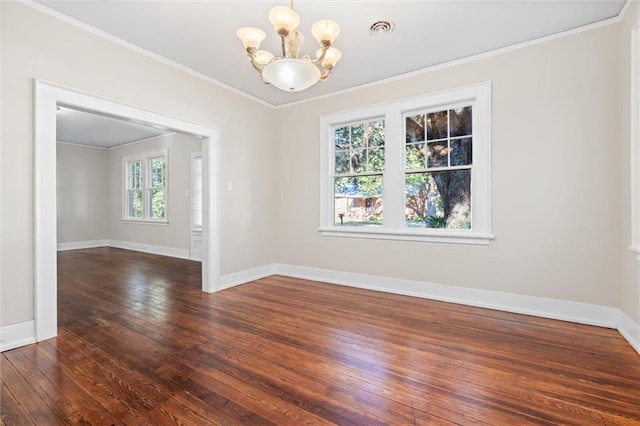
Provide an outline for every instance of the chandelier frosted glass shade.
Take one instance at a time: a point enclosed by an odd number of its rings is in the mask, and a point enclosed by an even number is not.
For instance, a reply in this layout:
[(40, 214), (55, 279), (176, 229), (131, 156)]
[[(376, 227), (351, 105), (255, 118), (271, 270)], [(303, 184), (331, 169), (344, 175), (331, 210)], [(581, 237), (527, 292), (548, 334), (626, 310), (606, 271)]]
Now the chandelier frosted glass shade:
[(307, 89), (318, 82), (326, 80), (341, 56), (340, 51), (331, 45), (340, 32), (340, 27), (335, 22), (328, 20), (320, 20), (313, 24), (312, 29), (313, 37), (320, 43), (320, 48), (316, 53), (316, 58), (312, 59), (307, 55), (300, 57), (299, 52), (303, 44), (304, 38), (301, 32), (297, 28), (301, 19), (293, 9), (293, 0), (290, 7), (275, 6), (269, 13), (269, 19), (281, 40), (282, 56), (278, 57), (267, 51), (258, 49), (267, 35), (260, 29), (248, 27), (241, 28), (237, 31), (237, 35), (242, 41), (252, 65), (260, 74), (263, 81), (285, 91), (295, 92)]
[(317, 66), (308, 61), (301, 59), (284, 58), (272, 62), (263, 68), (262, 74), (264, 81), (273, 85), (282, 90), (294, 92), (305, 90), (320, 81), (321, 73)]

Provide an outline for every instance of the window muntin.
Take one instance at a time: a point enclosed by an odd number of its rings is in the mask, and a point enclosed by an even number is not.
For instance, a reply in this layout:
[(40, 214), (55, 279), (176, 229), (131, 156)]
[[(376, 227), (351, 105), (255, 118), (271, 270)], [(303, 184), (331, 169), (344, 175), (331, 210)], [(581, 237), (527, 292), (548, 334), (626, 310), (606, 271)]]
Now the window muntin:
[[(321, 218), (320, 232), (326, 236), (334, 236), (475, 244), (488, 244), (493, 237), (491, 230), (491, 81), (461, 88), (361, 109), (324, 115), (320, 117), (321, 149)], [(347, 161), (361, 148), (348, 139), (346, 130), (336, 138), (335, 130), (373, 120), (383, 120), (385, 125), (384, 148), (384, 167), (382, 173), (382, 192), (384, 196), (384, 220), (375, 226), (353, 226), (349, 223), (340, 224), (336, 209), (336, 183), (340, 186), (346, 183), (336, 178), (348, 177), (352, 180), (369, 172), (358, 162), (359, 169)], [(456, 204), (451, 194), (443, 196), (437, 182), (452, 182), (459, 189)], [(357, 208), (356, 199), (348, 198), (341, 202), (342, 210), (351, 211)], [(446, 219), (453, 214), (463, 219), (447, 223)], [(444, 210), (447, 201), (458, 208), (449, 208), (446, 216)], [(410, 212), (412, 206), (417, 210), (423, 213)], [(419, 195), (423, 201), (414, 198)], [(423, 220), (415, 220), (419, 215)]]
[(405, 125), (405, 226), (415, 228), (471, 229), (471, 194), (473, 126), (473, 107), (469, 105), (457, 105), (430, 111), (413, 112), (405, 115), (404, 121)]
[(378, 119), (354, 123), (337, 126), (333, 131), (334, 160), (333, 175), (334, 209), (334, 224), (344, 226), (379, 226), (383, 220), (383, 182), (385, 133), (384, 120)]
[(123, 159), (124, 177), (124, 195), (123, 220), (158, 222), (167, 223), (167, 200), (168, 193), (167, 166), (167, 156), (165, 151), (161, 153), (145, 154), (132, 158)]

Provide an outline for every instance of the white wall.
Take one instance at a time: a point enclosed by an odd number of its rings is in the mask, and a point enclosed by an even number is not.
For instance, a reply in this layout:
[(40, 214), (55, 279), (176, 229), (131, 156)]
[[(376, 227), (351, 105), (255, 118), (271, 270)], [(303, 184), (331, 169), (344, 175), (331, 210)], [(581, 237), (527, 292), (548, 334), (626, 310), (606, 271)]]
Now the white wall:
[(57, 142), (57, 240), (59, 244), (64, 243), (103, 240), (109, 238), (109, 219), (108, 215), (110, 198), (109, 189), (108, 159), (109, 151), (104, 149)]
[(271, 245), (274, 238), (273, 224), (275, 220), (271, 194), (274, 187), (274, 138), (271, 134), (276, 111), (251, 100), (52, 17), (20, 3), (0, 2), (2, 22), (2, 104), (12, 106), (2, 110), (2, 131), (1, 204), (12, 209), (2, 209), (1, 286), (0, 326), (7, 326), (32, 320), (34, 299), (33, 218), (33, 80), (39, 79), (105, 98), (207, 126), (221, 129), (220, 176), (222, 182), (233, 181), (233, 190), (220, 193), (221, 273), (227, 274), (271, 263), (276, 259)]
[[(191, 199), (190, 195), (191, 177), (191, 153), (201, 151), (201, 140), (196, 137), (179, 133), (173, 133), (118, 147), (109, 150), (109, 176), (110, 196), (109, 221), (109, 239), (119, 241), (148, 244), (157, 246), (188, 250), (190, 245), (190, 207)], [(141, 224), (123, 221), (123, 176), (122, 165), (123, 158), (159, 150), (167, 148), (168, 164), (168, 192), (167, 225), (147, 224)]]
[[(620, 282), (619, 260), (620, 234), (615, 228), (620, 204), (618, 105), (617, 82), (620, 77), (618, 52), (619, 30), (617, 25), (611, 25), (484, 59), (281, 109), (279, 119), (279, 216), (278, 262), (333, 270), (474, 288), (617, 307)], [(493, 139), (492, 152), (494, 241), (488, 246), (479, 246), (324, 237), (319, 234), (319, 115), (455, 88), (487, 80), (493, 81)]]

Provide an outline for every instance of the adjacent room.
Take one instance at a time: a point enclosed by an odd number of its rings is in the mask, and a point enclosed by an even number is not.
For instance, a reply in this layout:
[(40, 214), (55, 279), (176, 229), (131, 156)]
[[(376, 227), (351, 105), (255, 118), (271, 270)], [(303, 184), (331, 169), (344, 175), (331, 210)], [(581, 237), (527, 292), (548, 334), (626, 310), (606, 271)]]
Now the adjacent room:
[(316, 1), (76, 2), (11, 0), (0, 3), (2, 103), (0, 301), (0, 424), (277, 424), (640, 425), (640, 6), (636, 0), (321, 2)]

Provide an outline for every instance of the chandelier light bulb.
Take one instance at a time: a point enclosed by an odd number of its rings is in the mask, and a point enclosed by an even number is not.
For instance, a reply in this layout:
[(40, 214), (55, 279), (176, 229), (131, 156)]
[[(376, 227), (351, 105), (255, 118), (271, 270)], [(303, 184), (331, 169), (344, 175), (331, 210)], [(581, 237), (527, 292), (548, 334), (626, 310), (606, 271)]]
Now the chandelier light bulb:
[(326, 43), (331, 44), (336, 39), (340, 32), (340, 28), (336, 22), (329, 20), (320, 20), (314, 23), (311, 30), (312, 34), (319, 44), (323, 45)]
[(297, 28), (300, 22), (300, 17), (294, 10), (288, 7), (278, 6), (271, 9), (268, 16), (270, 21), (279, 35), (285, 36), (292, 31)]
[(264, 50), (258, 50), (255, 54), (255, 61), (259, 64), (264, 66), (265, 65), (269, 64), (274, 57), (274, 56), (271, 52)]
[(244, 27), (237, 30), (236, 34), (242, 41), (244, 45), (245, 49), (258, 49), (262, 41), (266, 38), (266, 34), (261, 30), (256, 28), (250, 27)]

